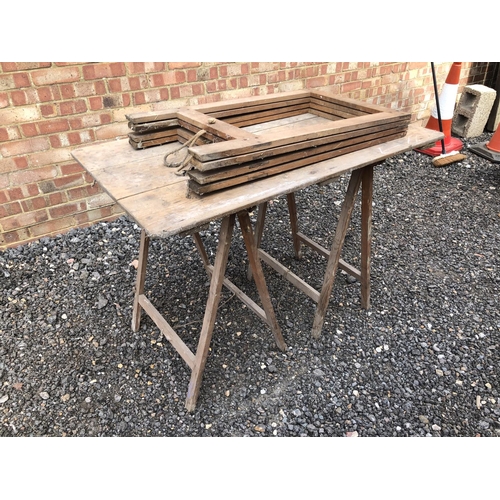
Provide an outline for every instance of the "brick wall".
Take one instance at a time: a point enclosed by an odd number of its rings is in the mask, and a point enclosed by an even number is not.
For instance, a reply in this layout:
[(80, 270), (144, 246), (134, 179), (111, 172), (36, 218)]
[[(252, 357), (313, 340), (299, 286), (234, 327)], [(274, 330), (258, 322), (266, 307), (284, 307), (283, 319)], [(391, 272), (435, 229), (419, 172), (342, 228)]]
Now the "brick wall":
[[(145, 62), (129, 63), (30, 63), (0, 62), (0, 250), (45, 237), (119, 216), (120, 210), (71, 157), (71, 150), (80, 145), (127, 136), (129, 131), (125, 115), (134, 112), (165, 109), (171, 107), (330, 85), (340, 95), (411, 112), (413, 122), (421, 122), (424, 126), (434, 102), (430, 63), (186, 63)], [(491, 63), (463, 63), (461, 86), (474, 83), (488, 84), (493, 72)], [(451, 63), (436, 64), (439, 87), (445, 81)]]

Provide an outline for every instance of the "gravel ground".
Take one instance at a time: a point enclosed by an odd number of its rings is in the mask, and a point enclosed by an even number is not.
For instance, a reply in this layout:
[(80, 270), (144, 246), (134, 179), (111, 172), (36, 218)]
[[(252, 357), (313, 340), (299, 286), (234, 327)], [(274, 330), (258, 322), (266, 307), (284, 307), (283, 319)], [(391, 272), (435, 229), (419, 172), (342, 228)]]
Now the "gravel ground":
[[(322, 336), (316, 341), (310, 335), (314, 311), (313, 302), (269, 268), (263, 267), (288, 349), (284, 354), (274, 346), (271, 332), (228, 291), (224, 291), (198, 403), (193, 414), (183, 409), (190, 372), (150, 319), (144, 316), (139, 333), (130, 329), (134, 282), (140, 229), (125, 217), (0, 253), (0, 436), (382, 436), (435, 436), (492, 437), (500, 435), (500, 313), (497, 300), (500, 286), (500, 166), (464, 150), (468, 159), (442, 168), (432, 167), (430, 158), (414, 152), (398, 155), (375, 170), (371, 310), (360, 309), (360, 285), (339, 271), (332, 295)], [(191, 348), (195, 349), (209, 283), (191, 237), (152, 241), (146, 285), (152, 300)], [(309, 188), (297, 194), (300, 229), (326, 247), (330, 245), (347, 178), (326, 186)], [(325, 261), (305, 248), (302, 261), (294, 260), (284, 197), (271, 203), (262, 247), (319, 289)], [(246, 279), (243, 239), (236, 238), (231, 249), (227, 276), (255, 298), (254, 284)], [(359, 264), (359, 202), (344, 246), (343, 259)], [(203, 234), (210, 252), (215, 253), (219, 225), (216, 221)], [(466, 142), (466, 147), (490, 139), (490, 133)]]

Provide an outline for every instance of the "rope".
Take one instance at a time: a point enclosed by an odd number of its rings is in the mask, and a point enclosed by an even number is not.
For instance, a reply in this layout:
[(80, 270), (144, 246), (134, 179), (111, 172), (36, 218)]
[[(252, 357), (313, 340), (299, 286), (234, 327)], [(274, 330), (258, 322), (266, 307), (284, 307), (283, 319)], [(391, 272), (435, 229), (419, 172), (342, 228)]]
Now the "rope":
[(194, 156), (188, 152), (187, 153), (183, 160), (176, 162), (167, 160), (168, 157), (180, 151), (185, 148), (187, 149), (201, 137), (206, 131), (201, 128), (194, 136), (181, 146), (167, 154), (164, 158), (164, 165), (169, 168), (177, 168), (176, 175), (185, 175), (185, 172), (193, 168), (194, 167), (184, 170), (192, 158)]

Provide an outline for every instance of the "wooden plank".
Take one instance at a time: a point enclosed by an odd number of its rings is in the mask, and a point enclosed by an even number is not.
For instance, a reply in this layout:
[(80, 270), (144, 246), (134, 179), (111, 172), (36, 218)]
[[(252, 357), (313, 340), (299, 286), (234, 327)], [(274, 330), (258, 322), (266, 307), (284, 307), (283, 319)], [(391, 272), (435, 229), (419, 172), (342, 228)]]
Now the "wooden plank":
[(301, 242), (298, 236), (299, 232), (295, 193), (288, 193), (287, 196), (287, 203), (289, 215), (291, 230), (293, 244), (295, 256), (296, 259), (301, 259), (302, 255), (301, 250)]
[(354, 131), (379, 125), (384, 125), (388, 123), (408, 123), (408, 118), (390, 113), (381, 113), (374, 115), (367, 115), (354, 118), (307, 126), (300, 130), (294, 130), (292, 134), (285, 131), (271, 131), (264, 136), (254, 139), (229, 141), (190, 148), (190, 153), (201, 162), (205, 162), (252, 152), (265, 150), (280, 146), (294, 144), (308, 140), (321, 138), (337, 134)]
[[(196, 133), (186, 128), (177, 128), (177, 135), (179, 142), (185, 143), (194, 137)], [(195, 145), (199, 145), (208, 144), (214, 142), (204, 135), (197, 138)], [(220, 141), (220, 138), (214, 138), (214, 140)]]
[[(331, 252), (322, 246), (302, 233), (298, 231), (297, 237), (301, 242), (305, 244), (317, 253), (328, 259)], [(348, 274), (354, 277), (359, 281), (361, 281), (361, 272), (353, 266), (349, 264), (345, 261), (343, 259), (339, 259), (338, 267)]]
[(177, 112), (179, 108), (173, 108), (163, 111), (139, 112), (138, 113), (126, 114), (125, 116), (128, 121), (133, 124), (138, 124), (161, 121), (177, 119)]
[(341, 106), (331, 102), (327, 101), (323, 101), (311, 98), (310, 104), (310, 108), (325, 112), (346, 119), (352, 118), (358, 116), (363, 116), (369, 114), (362, 111), (352, 108), (345, 106)]
[(356, 197), (362, 178), (362, 168), (352, 172), (347, 191), (344, 200), (327, 264), (322, 287), (316, 309), (313, 323), (312, 334), (314, 338), (319, 338), (323, 324), (338, 266), (340, 255), (353, 210)]
[(361, 111), (368, 114), (387, 112), (398, 114), (401, 111), (393, 110), (385, 106), (368, 103), (338, 95), (334, 93), (333, 87), (322, 87), (310, 91), (311, 98), (313, 98), (326, 101), (336, 105)]
[(387, 129), (374, 133), (352, 137), (345, 135), (346, 139), (324, 144), (317, 142), (313, 142), (311, 146), (303, 149), (299, 148), (282, 148), (289, 150), (284, 153), (277, 155), (278, 151), (272, 151), (273, 155), (263, 160), (245, 162), (239, 156), (240, 162), (236, 165), (215, 169), (198, 169), (195, 162), (190, 163), (196, 168), (189, 172), (189, 176), (195, 181), (200, 184), (206, 184), (217, 181), (242, 175), (283, 164), (300, 159), (305, 159), (309, 158), (313, 161), (320, 154), (331, 152), (356, 144), (366, 144), (366, 148), (371, 145), (371, 141), (381, 138), (393, 138), (398, 134), (406, 134), (406, 127), (401, 127), (394, 129)]
[(215, 323), (217, 310), (220, 299), (228, 257), (235, 216), (229, 215), (224, 218), (221, 224), (219, 239), (212, 276), (209, 293), (206, 305), (205, 313), (191, 376), (185, 406), (188, 411), (194, 411), (201, 386), (202, 377), (208, 356), (209, 348)]
[(328, 112), (324, 112), (317, 109), (311, 108), (309, 110), (310, 113), (323, 118), (330, 120), (343, 120), (344, 118), (332, 114)]
[(235, 139), (245, 140), (254, 139), (252, 134), (229, 124), (225, 122), (209, 116), (189, 108), (183, 108), (178, 111), (177, 116), (180, 123), (185, 122), (194, 126), (198, 129), (202, 129), (213, 135), (228, 141)]
[[(291, 153), (305, 149), (316, 148), (326, 144), (335, 144), (348, 139), (367, 136), (370, 134), (392, 130), (406, 131), (407, 127), (405, 123), (391, 123), (393, 122), (366, 128), (360, 128), (353, 131), (315, 138), (289, 144), (282, 146), (270, 147), (264, 151), (253, 151), (240, 155), (235, 155), (231, 157), (202, 162), (193, 157), (190, 162), (195, 169), (201, 172), (207, 172), (213, 170), (218, 170), (225, 167), (246, 164), (251, 162), (260, 160), (265, 161), (272, 157)], [(308, 128), (310, 124), (323, 124), (324, 120), (318, 117), (318, 120), (298, 120), (294, 123), (283, 128), (292, 128), (298, 136), (303, 128)], [(282, 130), (279, 126), (273, 130)], [(288, 129), (286, 133), (290, 133)]]
[(207, 184), (199, 184), (192, 178), (189, 179), (188, 185), (190, 190), (199, 195), (210, 193), (219, 190), (267, 177), (316, 163), (353, 152), (362, 149), (374, 146), (392, 140), (405, 136), (404, 131), (390, 136), (359, 143), (354, 145), (312, 156), (306, 156), (300, 160), (292, 161), (272, 167), (262, 169), (238, 176)]
[(302, 114), (309, 109), (309, 104), (300, 104), (302, 105), (288, 106), (283, 108), (270, 110), (271, 111), (263, 111), (256, 113), (247, 113), (230, 117), (223, 119), (229, 124), (240, 127), (245, 127), (256, 124), (268, 122), (270, 120), (285, 118)]
[(164, 120), (153, 122), (138, 124), (131, 122), (128, 123), (129, 128), (135, 132), (138, 133), (150, 132), (158, 130), (173, 128), (178, 126), (179, 124), (177, 119), (171, 119), (169, 120)]
[(171, 128), (158, 130), (147, 132), (140, 133), (132, 132), (128, 134), (129, 139), (135, 142), (147, 141), (156, 139), (176, 137), (177, 135), (177, 127)]
[(188, 347), (149, 300), (145, 295), (139, 295), (139, 301), (140, 305), (160, 330), (161, 332), (191, 369), (193, 369), (195, 365), (195, 356)]
[(274, 104), (279, 105), (280, 102), (303, 98), (308, 99), (311, 93), (307, 90), (299, 90), (297, 91), (279, 92), (279, 93), (257, 96), (241, 98), (237, 98), (218, 102), (192, 106), (192, 108), (203, 113), (215, 113), (220, 111), (240, 109), (243, 107), (260, 106), (267, 104)]
[(139, 254), (139, 263), (137, 271), (132, 317), (132, 331), (136, 332), (139, 330), (141, 318), (141, 313), (140, 296), (144, 294), (144, 287), (146, 274), (149, 243), (149, 239), (144, 229), (142, 229), (141, 234)]
[[(94, 178), (105, 191), (113, 198), (119, 201), (127, 197), (156, 190), (158, 188), (171, 186), (180, 183), (185, 183), (185, 179), (175, 174), (175, 169), (166, 167), (163, 163), (163, 156), (156, 161), (152, 161), (147, 158), (137, 161), (123, 164), (118, 168), (107, 165), (102, 168), (94, 170), (92, 174)], [(135, 156), (132, 152), (128, 156)]]
[[(186, 122), (181, 119), (180, 122), (180, 126), (178, 129), (178, 135), (180, 131), (185, 131), (182, 137), (189, 132), (193, 136), (197, 134), (201, 129), (201, 128), (194, 125), (188, 122)], [(202, 136), (205, 140), (202, 144), (211, 144), (217, 142), (217, 143), (225, 141), (225, 139), (211, 133), (206, 130)]]
[(321, 294), (302, 279), (295, 274), (293, 272), (267, 253), (261, 249), (259, 249), (259, 256), (261, 260), (271, 267), (287, 280), (317, 303)]
[(305, 97), (301, 95), (300, 98), (291, 98), (280, 100), (273, 99), (272, 101), (263, 103), (257, 101), (255, 102), (238, 99), (239, 104), (240, 105), (219, 111), (210, 111), (202, 110), (198, 107), (193, 107), (198, 111), (205, 113), (212, 117), (226, 121), (230, 118), (246, 114), (255, 114), (259, 112), (270, 111), (276, 111), (278, 112), (289, 107), (300, 105), (308, 104), (310, 100), (309, 96)]
[[(252, 299), (233, 283), (228, 278), (224, 278), (224, 286), (229, 290), (265, 323), (270, 325), (269, 321), (263, 309), (255, 303)], [(210, 263), (199, 232), (192, 235), (203, 262), (205, 268), (210, 278), (213, 276), (213, 267)]]
[(238, 212), (238, 218), (244, 241), (246, 247), (253, 278), (259, 294), (260, 299), (274, 337), (277, 347), (285, 353), (287, 347), (278, 324), (272, 303), (265, 280), (257, 249), (249, 215), (247, 211)]
[(361, 306), (365, 309), (370, 309), (370, 284), (371, 254), (372, 232), (372, 214), (373, 184), (373, 166), (368, 166), (363, 169), (362, 183), (361, 222)]

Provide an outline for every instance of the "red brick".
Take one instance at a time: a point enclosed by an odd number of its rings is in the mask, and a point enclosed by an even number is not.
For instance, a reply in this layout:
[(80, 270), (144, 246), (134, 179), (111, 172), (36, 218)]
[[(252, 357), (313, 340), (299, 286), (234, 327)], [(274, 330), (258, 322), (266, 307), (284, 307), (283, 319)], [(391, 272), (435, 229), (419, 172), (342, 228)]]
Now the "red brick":
[(5, 127), (7, 128), (3, 129), (6, 135), (5, 136), (7, 141), (16, 141), (23, 138), (23, 136), (19, 127)]
[(81, 185), (84, 183), (84, 179), (82, 173), (78, 173), (76, 174), (70, 175), (54, 179), (54, 185), (58, 188), (67, 188)]
[(46, 104), (48, 105), (44, 105), (40, 106), (40, 110), (44, 118), (57, 115), (56, 109), (54, 105), (50, 104)]
[(87, 204), (84, 200), (80, 202), (62, 205), (54, 207), (49, 209), (49, 213), (52, 218), (57, 218), (62, 217), (73, 214), (79, 212), (85, 211), (87, 208)]
[(159, 87), (178, 83), (182, 83), (186, 81), (186, 76), (184, 72), (180, 71), (170, 71), (168, 72), (150, 75), (148, 78), (151, 87)]
[(9, 177), (7, 173), (0, 173), (0, 189), (3, 189), (9, 187), (10, 183)]
[(30, 123), (26, 124), (22, 124), (21, 127), (23, 133), (25, 137), (33, 137), (39, 135), (39, 133), (37, 127), (35, 123)]
[(62, 142), (60, 135), (53, 135), (49, 137), (50, 143), (52, 148), (60, 148), (66, 145)]
[(342, 94), (346, 93), (350, 93), (360, 89), (361, 87), (361, 82), (357, 81), (358, 82), (350, 82), (346, 83), (341, 86), (341, 92)]
[(126, 88), (124, 89), (122, 85), (122, 80), (120, 79), (110, 79), (108, 82), (110, 90), (110, 91), (114, 93), (124, 91), (122, 90), (126, 90)]
[(327, 76), (319, 76), (315, 78), (311, 78), (307, 80), (306, 81), (306, 88), (312, 88), (329, 85), (328, 84), (328, 80), (329, 80)]
[(193, 69), (190, 69), (186, 71), (187, 77), (187, 81), (190, 82), (194, 82), (198, 81), (198, 74), (197, 70)]
[(61, 102), (59, 106), (60, 114), (64, 116), (65, 115), (83, 113), (87, 111), (87, 105), (83, 99), (78, 99), (80, 100), (76, 100)]
[(46, 207), (47, 205), (47, 198), (43, 196), (39, 196), (39, 197), (32, 198), (25, 200), (21, 201), (21, 205), (23, 209), (24, 212), (29, 212), (41, 209)]
[(145, 78), (143, 77), (130, 77), (129, 79), (128, 77), (128, 82), (129, 90), (139, 90), (147, 87), (147, 82)]
[(0, 128), (0, 142), (6, 142), (6, 141), (10, 140), (7, 128)]
[(145, 71), (145, 63), (141, 62), (129, 62), (131, 63), (126, 63), (127, 70), (132, 74), (137, 74), (144, 73)]
[(217, 92), (217, 84), (214, 82), (207, 82), (205, 86), (207, 93), (210, 93)]
[(89, 65), (83, 67), (83, 74), (85, 79), (89, 80), (121, 76), (123, 76), (126, 74), (125, 65), (124, 63), (99, 63), (97, 64)]
[(76, 93), (74, 84), (63, 84), (65, 85), (60, 85), (60, 89), (61, 97), (64, 99), (69, 99), (74, 98), (76, 97)]
[(54, 86), (50, 87), (43, 87), (36, 89), (38, 97), (39, 102), (46, 102), (56, 100), (60, 100), (61, 98), (61, 94), (58, 88)]
[(48, 197), (48, 204), (51, 206), (58, 205), (64, 203), (68, 201), (67, 195), (65, 193), (61, 192), (57, 192), (55, 193), (51, 193)]
[(139, 105), (147, 103), (146, 102), (145, 93), (143, 92), (137, 92), (133, 94), (133, 101), (135, 105)]
[(30, 183), (36, 183), (40, 181), (52, 179), (56, 178), (58, 175), (58, 169), (54, 166), (47, 166), (39, 168), (27, 170), (23, 170), (16, 172), (10, 174), (11, 181), (12, 185), (18, 185), (18, 186)]
[(77, 200), (82, 198), (86, 198), (90, 196), (95, 195), (102, 191), (97, 183), (93, 185), (87, 185), (67, 190), (68, 200)]
[(9, 203), (4, 203), (2, 206), (3, 210), (3, 214), (2, 218), (16, 215), (22, 213), (22, 209), (20, 203), (16, 201), (17, 202)]
[(24, 227), (28, 227), (38, 223), (48, 221), (48, 215), (46, 210), (41, 210), (19, 214), (13, 217), (6, 218), (2, 220), (1, 224), (4, 231), (9, 231), (20, 228)]
[(90, 97), (89, 100), (90, 109), (94, 111), (96, 110), (103, 109), (103, 98), (101, 97)]
[(1, 64), (2, 70), (5, 72), (23, 71), (33, 69), (42, 68), (46, 68), (51, 66), (50, 62), (45, 63), (41, 62), (5, 62)]
[(78, 163), (70, 163), (72, 164), (61, 165), (60, 167), (61, 173), (63, 176), (80, 173), (84, 172), (84, 170), (82, 166)]
[(7, 157), (19, 155), (26, 154), (38, 151), (43, 151), (49, 149), (50, 144), (47, 138), (43, 137), (39, 137), (37, 138), (33, 138), (17, 141), (7, 143), (3, 143), (0, 147), (0, 153), (5, 157)]
[(38, 126), (41, 134), (51, 134), (66, 131), (70, 129), (69, 123), (67, 119), (57, 119), (53, 120), (49, 120), (39, 123)]
[(77, 214), (75, 214), (75, 219), (79, 225), (89, 222), (96, 222), (100, 220), (111, 220), (116, 218), (122, 213), (118, 206), (107, 206)]
[(180, 97), (180, 88), (178, 87), (173, 87), (170, 89), (171, 99), (179, 99)]
[(186, 76), (185, 72), (181, 71), (176, 71), (174, 74), (175, 83), (182, 83), (186, 82)]
[(14, 84), (16, 88), (29, 87), (30, 85), (30, 81), (27, 73), (19, 73), (13, 75), (14, 83)]
[(2, 205), (8, 202), (8, 198), (6, 192), (1, 190), (0, 191), (0, 204)]
[(46, 236), (51, 234), (55, 234), (63, 230), (73, 226), (76, 224), (72, 216), (63, 218), (52, 220), (33, 226), (30, 230), (31, 235), (35, 237), (41, 237)]
[(18, 234), (18, 231), (12, 231), (3, 233), (5, 232), (0, 233), (0, 248), (7, 248), (8, 246), (12, 246), (20, 241), (22, 237)]
[(8, 95), (6, 92), (0, 92), (0, 108), (4, 108), (10, 105)]
[(169, 69), (181, 69), (192, 68), (196, 68), (201, 66), (201, 62), (169, 62), (168, 65)]
[(35, 71), (31, 71), (31, 78), (35, 86), (42, 86), (65, 83), (74, 82), (80, 80), (81, 77), (79, 68), (75, 67), (65, 67), (61, 68), (53, 68)]
[(28, 102), (27, 95), (26, 97), (26, 92), (21, 90), (17, 90), (19, 91), (12, 91), (11, 94), (11, 99), (14, 106), (19, 106), (26, 105)]

